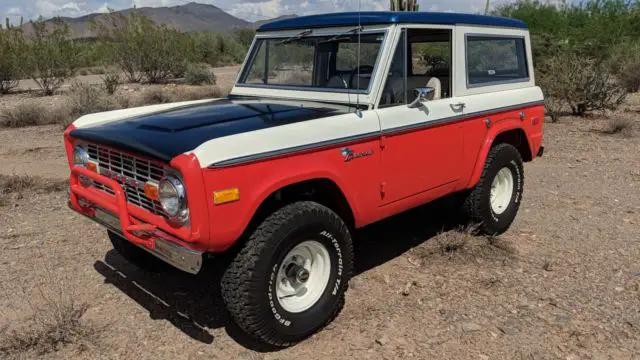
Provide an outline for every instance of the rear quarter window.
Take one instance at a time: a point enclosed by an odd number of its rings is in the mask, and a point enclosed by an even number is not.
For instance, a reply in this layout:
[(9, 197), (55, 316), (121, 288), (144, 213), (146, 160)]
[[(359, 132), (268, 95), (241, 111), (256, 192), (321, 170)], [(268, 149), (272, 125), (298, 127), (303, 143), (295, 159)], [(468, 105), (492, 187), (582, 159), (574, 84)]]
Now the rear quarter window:
[(523, 37), (508, 37), (473, 35), (466, 35), (466, 59), (467, 87), (473, 87), (525, 81), (529, 80), (527, 61), (525, 46), (525, 41)]

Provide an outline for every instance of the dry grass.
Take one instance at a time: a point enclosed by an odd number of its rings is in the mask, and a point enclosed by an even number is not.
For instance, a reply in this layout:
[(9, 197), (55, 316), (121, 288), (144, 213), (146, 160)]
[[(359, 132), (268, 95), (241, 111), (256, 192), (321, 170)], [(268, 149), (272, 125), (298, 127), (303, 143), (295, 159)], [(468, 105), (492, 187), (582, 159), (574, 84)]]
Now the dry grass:
[(33, 102), (23, 102), (0, 113), (0, 125), (4, 127), (9, 127), (14, 128), (39, 125), (58, 124), (63, 124), (68, 122), (71, 117), (68, 107), (59, 105), (54, 107), (44, 105)]
[(617, 114), (610, 118), (602, 131), (603, 133), (613, 135), (618, 134), (627, 137), (633, 136), (634, 126), (635, 125), (634, 121), (631, 117), (625, 116), (621, 114)]
[[(78, 296), (66, 281), (50, 281), (55, 284), (52, 291), (39, 288), (35, 297), (24, 289), (20, 292), (31, 309), (31, 315), (17, 328), (10, 330), (6, 328), (0, 330), (0, 357), (23, 357), (28, 354), (41, 356), (46, 354), (55, 352), (66, 346), (73, 345), (80, 350), (86, 349), (98, 343), (98, 336), (102, 329), (81, 319), (89, 308), (88, 304), (77, 300)], [(36, 301), (40, 305), (35, 305)]]
[(432, 239), (412, 250), (410, 256), (422, 263), (425, 264), (437, 258), (444, 258), (450, 260), (459, 260), (463, 262), (479, 258), (504, 260), (514, 256), (516, 252), (514, 248), (501, 238), (493, 236), (477, 235), (477, 227), (473, 226), (465, 227), (440, 233)]
[(8, 175), (0, 174), (0, 206), (4, 206), (18, 199), (20, 199), (26, 194), (40, 193), (41, 194), (62, 191), (68, 189), (68, 180), (50, 179), (38, 176), (22, 175)]

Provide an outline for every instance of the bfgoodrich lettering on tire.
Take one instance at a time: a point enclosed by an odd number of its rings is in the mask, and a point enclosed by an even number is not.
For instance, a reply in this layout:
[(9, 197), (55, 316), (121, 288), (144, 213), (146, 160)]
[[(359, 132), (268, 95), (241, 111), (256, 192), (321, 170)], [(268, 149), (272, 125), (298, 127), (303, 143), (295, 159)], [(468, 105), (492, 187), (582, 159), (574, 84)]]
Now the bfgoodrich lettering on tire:
[(315, 202), (298, 202), (286, 206), (272, 214), (256, 229), (235, 259), (226, 270), (221, 283), (223, 298), (232, 317), (243, 330), (266, 343), (278, 346), (288, 346), (309, 336), (334, 319), (344, 305), (344, 296), (353, 267), (353, 249), (348, 229), (339, 216), (329, 209)]
[(518, 211), (522, 197), (524, 181), (523, 161), (517, 149), (510, 144), (500, 143), (491, 148), (487, 157), (480, 180), (466, 198), (462, 207), (473, 223), (479, 224), (479, 230), (484, 233), (491, 234), (500, 234), (506, 231), (513, 221)]

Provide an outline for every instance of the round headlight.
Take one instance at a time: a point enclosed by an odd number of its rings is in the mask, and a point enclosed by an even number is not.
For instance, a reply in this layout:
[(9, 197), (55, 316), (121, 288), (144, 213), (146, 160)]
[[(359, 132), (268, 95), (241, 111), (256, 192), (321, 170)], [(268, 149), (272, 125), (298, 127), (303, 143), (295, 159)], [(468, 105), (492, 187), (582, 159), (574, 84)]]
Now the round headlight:
[(72, 160), (74, 165), (86, 166), (89, 160), (89, 158), (88, 154), (84, 148), (79, 145), (76, 145), (74, 149), (73, 155), (73, 159)]
[(159, 201), (165, 213), (173, 220), (184, 222), (188, 217), (188, 211), (184, 186), (181, 180), (175, 176), (169, 175), (160, 180), (159, 187)]

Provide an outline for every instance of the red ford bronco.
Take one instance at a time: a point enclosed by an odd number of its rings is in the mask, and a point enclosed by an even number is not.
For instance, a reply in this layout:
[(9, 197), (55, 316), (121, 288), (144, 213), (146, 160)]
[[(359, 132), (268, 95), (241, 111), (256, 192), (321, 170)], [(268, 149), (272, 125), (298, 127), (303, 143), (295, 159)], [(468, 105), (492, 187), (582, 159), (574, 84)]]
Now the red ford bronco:
[(519, 209), (524, 183), (523, 164), (542, 154), (543, 94), (534, 81), (529, 33), (523, 21), (467, 14), (431, 13), (360, 12), (308, 16), (273, 22), (260, 26), (231, 94), (226, 98), (157, 105), (86, 115), (74, 122), (64, 134), (71, 173), (70, 208), (104, 225), (116, 250), (128, 260), (143, 267), (158, 258), (188, 273), (198, 273), (204, 256), (238, 249), (221, 280), (222, 296), (233, 319), (243, 330), (264, 342), (285, 347), (312, 335), (340, 312), (354, 263), (351, 231), (454, 192), (466, 197), (460, 206), (485, 233), (498, 234), (507, 230)]

